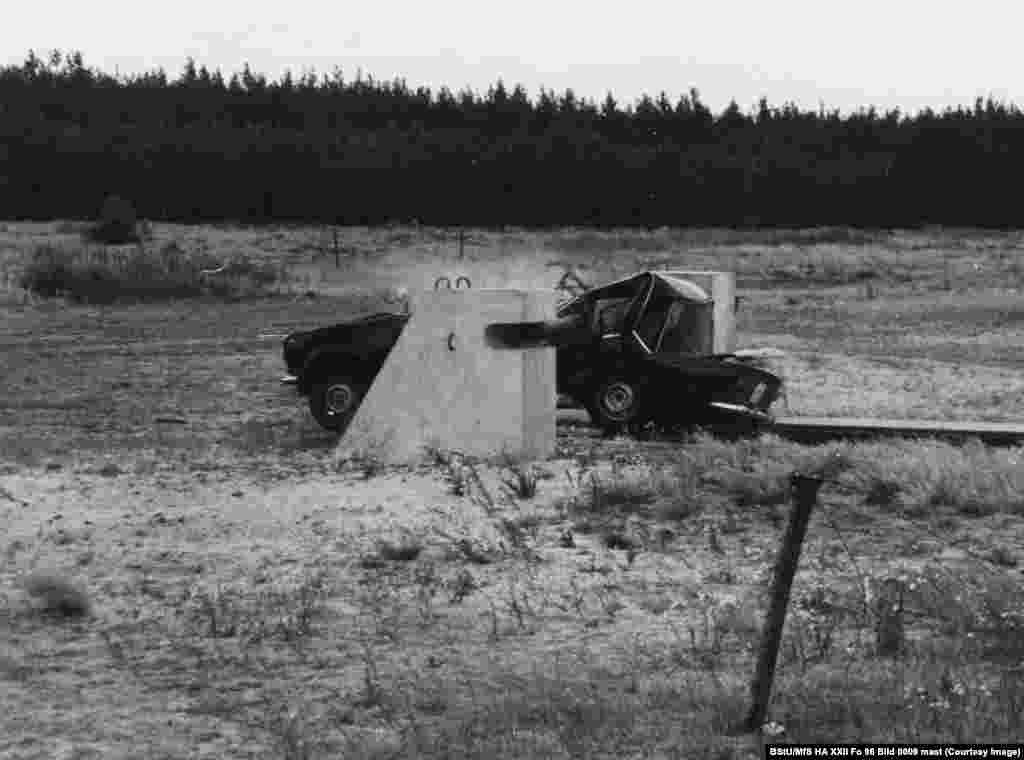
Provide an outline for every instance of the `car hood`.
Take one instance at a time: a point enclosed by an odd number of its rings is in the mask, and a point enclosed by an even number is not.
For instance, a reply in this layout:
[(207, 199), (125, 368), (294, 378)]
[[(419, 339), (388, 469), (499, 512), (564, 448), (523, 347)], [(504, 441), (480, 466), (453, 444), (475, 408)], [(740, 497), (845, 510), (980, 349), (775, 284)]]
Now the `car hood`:
[(768, 371), (730, 355), (714, 356), (694, 356), (663, 354), (649, 356), (649, 360), (661, 366), (674, 369), (686, 374), (700, 377), (731, 378), (745, 377), (767, 382), (782, 382), (777, 376)]
[(296, 331), (288, 335), (284, 340), (292, 342), (305, 342), (309, 340), (329, 339), (333, 335), (350, 331), (354, 328), (382, 322), (403, 322), (408, 319), (408, 315), (389, 313), (374, 313), (331, 325), (310, 330), (304, 330)]

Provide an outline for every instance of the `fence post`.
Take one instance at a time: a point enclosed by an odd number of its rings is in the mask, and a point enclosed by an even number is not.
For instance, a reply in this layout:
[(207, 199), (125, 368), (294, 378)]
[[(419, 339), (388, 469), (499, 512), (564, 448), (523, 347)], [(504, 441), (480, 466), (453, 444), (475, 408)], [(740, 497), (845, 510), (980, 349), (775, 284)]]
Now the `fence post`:
[(460, 261), (463, 260), (464, 254), (464, 230), (460, 226), (458, 234), (458, 258)]
[(336, 261), (336, 268), (340, 268), (340, 251), (337, 227), (332, 227), (333, 239), (333, 248)]
[(810, 516), (823, 480), (795, 472), (791, 477), (794, 501), (793, 508), (776, 560), (770, 604), (766, 615), (758, 661), (751, 689), (752, 702), (750, 711), (742, 727), (743, 731), (752, 732), (759, 731), (766, 717), (790, 594)]
[(886, 578), (879, 585), (875, 602), (876, 628), (876, 651), (881, 656), (897, 656), (903, 648), (905, 641), (903, 614), (904, 610), (904, 584), (899, 578)]

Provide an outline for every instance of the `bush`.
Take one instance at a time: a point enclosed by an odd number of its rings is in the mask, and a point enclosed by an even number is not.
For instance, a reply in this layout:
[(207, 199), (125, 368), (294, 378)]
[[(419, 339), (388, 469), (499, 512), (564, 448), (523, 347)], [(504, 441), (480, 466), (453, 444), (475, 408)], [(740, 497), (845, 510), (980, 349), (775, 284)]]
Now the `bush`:
[(86, 593), (61, 576), (48, 573), (38, 572), (32, 574), (25, 579), (24, 586), (27, 594), (36, 601), (41, 611), (61, 616), (70, 617), (84, 616), (90, 614), (91, 606)]
[(86, 236), (90, 241), (110, 245), (133, 244), (140, 242), (140, 238), (136, 225), (136, 217), (134, 209), (130, 202), (118, 196), (108, 196), (105, 200), (101, 210), (99, 222), (86, 231)]
[[(112, 303), (116, 301), (151, 301), (195, 297), (208, 293), (216, 296), (235, 297), (243, 287), (241, 281), (215, 280), (203, 276), (201, 264), (171, 241), (154, 253), (141, 246), (129, 252), (111, 252), (104, 248), (91, 250), (88, 246), (59, 246), (44, 244), (36, 247), (19, 283), (22, 288), (45, 297), (64, 295), (74, 302), (87, 303)], [(269, 268), (242, 262), (240, 266), (254, 290), (259, 291), (277, 283), (281, 273)]]

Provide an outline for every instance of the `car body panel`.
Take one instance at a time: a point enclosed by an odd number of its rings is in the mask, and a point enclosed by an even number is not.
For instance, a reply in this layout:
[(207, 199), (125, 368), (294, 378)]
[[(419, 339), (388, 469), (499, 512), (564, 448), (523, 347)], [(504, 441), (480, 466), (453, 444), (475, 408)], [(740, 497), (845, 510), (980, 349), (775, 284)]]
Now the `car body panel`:
[(320, 366), (332, 365), (336, 369), (344, 367), (345, 371), (356, 370), (356, 374), (372, 381), (396, 342), (409, 318), (406, 314), (377, 313), (331, 326), (293, 333), (284, 339), (283, 354), (288, 373), (296, 378), (296, 385), (301, 393), (309, 393), (313, 380), (312, 373)]

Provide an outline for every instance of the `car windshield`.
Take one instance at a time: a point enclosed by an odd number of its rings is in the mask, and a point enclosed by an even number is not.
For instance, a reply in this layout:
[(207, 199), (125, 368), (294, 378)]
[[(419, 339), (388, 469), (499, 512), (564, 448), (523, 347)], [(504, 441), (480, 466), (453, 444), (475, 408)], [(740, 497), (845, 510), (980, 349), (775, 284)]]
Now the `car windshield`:
[(655, 350), (665, 353), (693, 355), (708, 355), (713, 353), (713, 304), (709, 302), (704, 304), (677, 302), (671, 306), (659, 346)]
[(712, 352), (712, 314), (713, 304), (709, 299), (703, 303), (685, 299), (678, 289), (659, 279), (655, 286), (642, 315), (635, 329), (636, 335), (647, 351), (654, 352), (706, 355)]
[(603, 335), (623, 332), (623, 324), (636, 297), (642, 293), (646, 282), (644, 277), (635, 277), (600, 289), (593, 292), (593, 328)]
[(595, 302), (595, 320), (599, 334), (621, 333), (623, 321), (628, 313), (629, 307), (632, 302), (630, 299), (600, 299)]
[(657, 281), (644, 308), (642, 315), (636, 324), (635, 331), (646, 349), (652, 352), (656, 350), (659, 337), (669, 309), (674, 300), (672, 292), (664, 286), (663, 282)]

